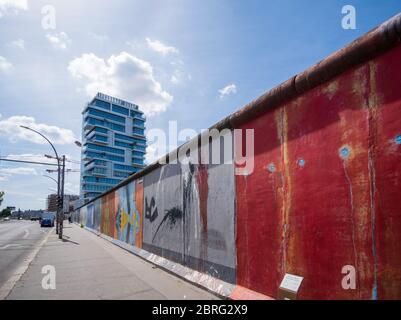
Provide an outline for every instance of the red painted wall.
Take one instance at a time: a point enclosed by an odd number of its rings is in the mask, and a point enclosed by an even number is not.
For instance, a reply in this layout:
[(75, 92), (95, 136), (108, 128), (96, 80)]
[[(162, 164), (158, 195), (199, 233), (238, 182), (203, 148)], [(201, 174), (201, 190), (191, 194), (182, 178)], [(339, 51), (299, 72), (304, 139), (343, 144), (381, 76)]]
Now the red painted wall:
[[(396, 138), (401, 135), (401, 46), (367, 63), (359, 66), (289, 102), (241, 126), (240, 129), (255, 129), (255, 167), (252, 175), (236, 177), (237, 212), (237, 284), (276, 298), (278, 287), (285, 273), (290, 273), (305, 277), (298, 296), (302, 299), (401, 299), (401, 146)], [(356, 290), (344, 290), (341, 285), (343, 277), (342, 268), (350, 264), (356, 268)]]
[(378, 296), (385, 299), (401, 298), (401, 140), (401, 47), (389, 52), (371, 64), (374, 71), (374, 82), (372, 86), (372, 91), (378, 93), (375, 97), (378, 107), (374, 116), (377, 120), (374, 129), (375, 136), (372, 142), (375, 146), (372, 151), (375, 177), (374, 193), (376, 218), (376, 225), (375, 240), (377, 244)]

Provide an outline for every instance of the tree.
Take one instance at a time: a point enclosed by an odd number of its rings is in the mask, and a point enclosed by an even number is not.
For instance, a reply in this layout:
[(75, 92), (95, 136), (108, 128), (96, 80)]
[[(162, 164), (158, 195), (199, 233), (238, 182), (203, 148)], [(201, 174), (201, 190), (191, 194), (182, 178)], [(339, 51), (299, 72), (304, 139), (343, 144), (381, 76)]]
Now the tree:
[(10, 208), (6, 208), (1, 211), (0, 212), (0, 216), (3, 217), (7, 217), (11, 215), (11, 210)]
[(4, 193), (5, 195), (4, 191), (0, 191), (0, 207), (4, 199), (3, 200), (4, 197)]

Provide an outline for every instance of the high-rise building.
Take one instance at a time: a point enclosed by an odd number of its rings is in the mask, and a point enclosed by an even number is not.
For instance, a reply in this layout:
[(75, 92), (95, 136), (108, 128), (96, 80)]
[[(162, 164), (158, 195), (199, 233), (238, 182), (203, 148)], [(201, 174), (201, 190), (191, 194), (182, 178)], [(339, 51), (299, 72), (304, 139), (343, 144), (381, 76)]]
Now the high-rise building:
[(46, 210), (52, 212), (56, 212), (58, 207), (58, 195), (56, 194), (51, 194), (49, 195), (48, 195), (46, 203)]
[[(74, 195), (64, 194), (63, 208), (63, 212), (66, 213), (73, 211), (73, 203), (80, 198), (78, 197), (80, 196)], [(58, 209), (58, 195), (56, 194), (51, 194), (47, 196), (46, 206), (46, 210), (50, 212), (56, 212)]]
[(138, 106), (132, 103), (106, 95), (102, 93), (98, 93), (86, 107), (83, 111), (81, 180), (81, 200), (87, 201), (95, 197), (108, 190), (132, 174), (140, 170), (145, 166), (144, 164), (146, 149), (146, 140), (144, 132), (145, 128), (145, 118), (142, 111), (140, 111)]

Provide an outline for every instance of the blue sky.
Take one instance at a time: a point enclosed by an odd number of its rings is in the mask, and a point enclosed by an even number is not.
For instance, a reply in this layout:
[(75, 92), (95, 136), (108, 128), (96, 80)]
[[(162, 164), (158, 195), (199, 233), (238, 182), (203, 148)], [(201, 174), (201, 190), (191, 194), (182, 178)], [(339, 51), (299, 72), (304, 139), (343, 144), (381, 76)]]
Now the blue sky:
[[(18, 129), (18, 124), (29, 124), (50, 136), (60, 153), (67, 154), (70, 159), (80, 161), (80, 151), (72, 142), (81, 135), (81, 112), (90, 95), (98, 89), (138, 104), (148, 113), (147, 128), (160, 128), (166, 130), (169, 120), (177, 120), (179, 129), (190, 127), (198, 131), (209, 126), (295, 74), (305, 69), (401, 11), (401, 1), (354, 1), (280, 0), (248, 1), (208, 0), (200, 1), (178, 0), (160, 1), (106, 0), (64, 1), (0, 0), (0, 157), (38, 160), (51, 149), (37, 137)], [(56, 184), (43, 176), (44, 167), (0, 162), (0, 190), (7, 192), (3, 206), (11, 205), (25, 209), (44, 208), (46, 195), (52, 192)], [(345, 30), (341, 27), (342, 7), (347, 4), (356, 7), (357, 30)], [(56, 29), (46, 29), (42, 27), (44, 5), (51, 5), (55, 8)], [(79, 173), (69, 173), (67, 179), (67, 192), (79, 192)], [(68, 163), (71, 168), (78, 168), (76, 161)]]

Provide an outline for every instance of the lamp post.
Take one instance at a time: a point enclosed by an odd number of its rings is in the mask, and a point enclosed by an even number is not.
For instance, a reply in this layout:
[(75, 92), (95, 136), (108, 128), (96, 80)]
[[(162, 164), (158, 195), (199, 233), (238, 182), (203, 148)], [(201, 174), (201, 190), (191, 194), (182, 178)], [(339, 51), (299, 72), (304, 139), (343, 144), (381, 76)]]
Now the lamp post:
[[(58, 204), (59, 210), (61, 205), (61, 209), (58, 215), (58, 221), (57, 225), (58, 229), (59, 239), (62, 239), (63, 232), (64, 212), (64, 193), (65, 177), (65, 171), (69, 172), (73, 170), (69, 169), (65, 170), (65, 164), (66, 158), (64, 154), (61, 159), (62, 163), (61, 168), (62, 166), (62, 169), (61, 174), (58, 170), (59, 175), (59, 179), (61, 178), (60, 188), (58, 200)], [(52, 158), (53, 159), (55, 157), (48, 155), (44, 155), (48, 158)], [(53, 170), (46, 169), (48, 170), (45, 170), (49, 173), (53, 172)]]
[(43, 176), (48, 178), (52, 180), (57, 183), (58, 183), (57, 180), (47, 175), (43, 175)]
[(65, 176), (65, 155), (63, 155), (62, 158), (62, 171), (61, 175), (62, 181), (60, 193), (61, 193), (61, 205), (60, 218), (59, 235), (59, 239), (62, 239), (63, 235), (63, 231), (64, 213), (64, 194)]
[[(54, 146), (48, 138), (44, 135), (38, 131), (26, 126), (20, 125), (20, 127), (24, 129), (29, 130), (39, 135), (43, 138), (49, 143), (53, 150), (57, 161), (58, 171), (57, 188), (57, 192), (59, 199), (57, 216), (56, 231), (57, 235), (59, 232), (59, 225), (60, 213), (63, 209), (62, 203), (63, 199), (62, 198), (60, 199), (61, 186), (60, 182), (61, 172), (61, 168), (60, 159), (56, 150)], [(59, 233), (59, 237), (60, 239), (60, 235)]]

